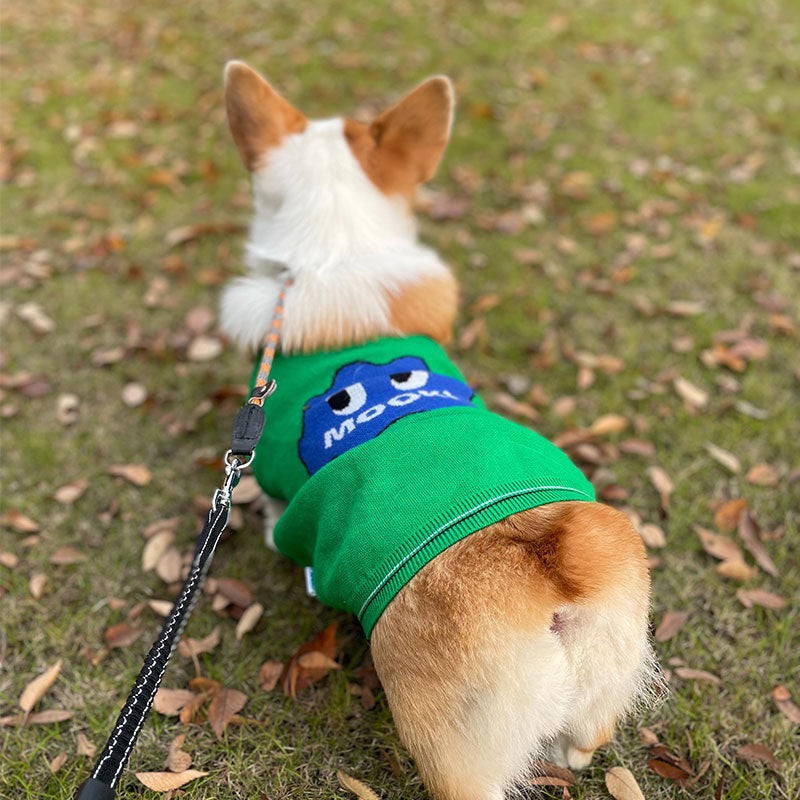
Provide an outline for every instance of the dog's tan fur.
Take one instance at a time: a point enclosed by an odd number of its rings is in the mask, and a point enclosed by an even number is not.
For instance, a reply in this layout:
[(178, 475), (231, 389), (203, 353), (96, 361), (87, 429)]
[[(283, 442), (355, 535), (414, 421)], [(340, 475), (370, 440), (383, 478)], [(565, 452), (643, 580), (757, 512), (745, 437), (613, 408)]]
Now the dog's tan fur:
[[(417, 762), (424, 781), (437, 800), (498, 800), (520, 779), (533, 757), (547, 756), (575, 768), (587, 765), (595, 749), (610, 740), (617, 719), (644, 690), (654, 671), (648, 642), (649, 578), (642, 541), (621, 512), (597, 503), (561, 502), (515, 514), (455, 544), (419, 572), (388, 606), (372, 632), (373, 658), (402, 739)], [(353, 155), (374, 185), (409, 208), (416, 185), (433, 175), (448, 139), (452, 115), (452, 91), (448, 80), (438, 77), (428, 80), (368, 126), (345, 119), (342, 130)], [(319, 328), (301, 332), (312, 346), (331, 348), (386, 334), (386, 325), (398, 335), (425, 334), (443, 343), (450, 341), (458, 290), (450, 274), (422, 279), (386, 296), (389, 321), (371, 330), (318, 321)], [(226, 97), (231, 128), (245, 164), (254, 169), (279, 138), (303, 129), (306, 120), (250, 69), (238, 64), (228, 75)]]

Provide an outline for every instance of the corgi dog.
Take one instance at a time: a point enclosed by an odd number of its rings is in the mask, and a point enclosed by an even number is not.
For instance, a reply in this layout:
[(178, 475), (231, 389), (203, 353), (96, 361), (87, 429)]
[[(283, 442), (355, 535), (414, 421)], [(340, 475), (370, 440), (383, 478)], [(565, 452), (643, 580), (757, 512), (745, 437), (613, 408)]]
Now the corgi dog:
[[(253, 182), (254, 217), (246, 250), (248, 273), (226, 287), (221, 304), (222, 329), (239, 345), (255, 351), (269, 329), (279, 294), (289, 277), (274, 373), (279, 387), (268, 408), (266, 436), (276, 437), (264, 448), (261, 486), (277, 501), (291, 500), (278, 520), (278, 502), (269, 502), (268, 531), (281, 551), (314, 570), (320, 600), (357, 613), (370, 637), (373, 660), (400, 735), (435, 800), (501, 800), (525, 782), (536, 758), (577, 769), (588, 766), (595, 749), (610, 741), (619, 718), (653, 695), (659, 676), (649, 638), (650, 581), (643, 542), (623, 513), (595, 501), (591, 487), (564, 456), (535, 433), (487, 412), (440, 350), (450, 339), (459, 297), (455, 278), (436, 252), (418, 242), (412, 210), (415, 188), (433, 177), (451, 133), (455, 97), (449, 78), (432, 76), (367, 125), (344, 117), (310, 121), (248, 65), (234, 60), (225, 68), (225, 100), (232, 137)], [(414, 547), (391, 538), (407, 530)], [(282, 446), (291, 466), (274, 454)]]

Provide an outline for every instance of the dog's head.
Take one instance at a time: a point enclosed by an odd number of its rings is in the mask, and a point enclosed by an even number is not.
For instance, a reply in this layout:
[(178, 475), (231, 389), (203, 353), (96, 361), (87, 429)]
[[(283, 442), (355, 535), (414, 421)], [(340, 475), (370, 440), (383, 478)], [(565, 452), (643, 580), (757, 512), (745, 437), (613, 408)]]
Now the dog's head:
[[(346, 118), (310, 121), (277, 92), (265, 79), (243, 62), (233, 61), (227, 64), (225, 71), (225, 99), (229, 124), (243, 163), (251, 172), (256, 173), (268, 166), (278, 151), (284, 170), (314, 171), (319, 183), (324, 180), (331, 161), (341, 160), (341, 145), (345, 145), (369, 180), (387, 197), (399, 197), (410, 203), (417, 185), (428, 180), (434, 175), (449, 137), (454, 107), (452, 84), (446, 76), (435, 76), (426, 80), (368, 125)], [(309, 150), (317, 157), (308, 164)], [(296, 156), (294, 165), (290, 157), (293, 152)], [(283, 190), (292, 185), (288, 180)]]

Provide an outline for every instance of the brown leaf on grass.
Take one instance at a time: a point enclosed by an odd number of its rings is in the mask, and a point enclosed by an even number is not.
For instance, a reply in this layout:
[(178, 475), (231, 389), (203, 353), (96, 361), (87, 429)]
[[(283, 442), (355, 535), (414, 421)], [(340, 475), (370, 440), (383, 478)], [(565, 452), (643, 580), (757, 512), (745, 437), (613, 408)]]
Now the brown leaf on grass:
[(148, 468), (142, 464), (117, 464), (109, 467), (107, 471), (110, 475), (122, 478), (135, 485), (141, 487), (149, 484), (152, 478), (152, 474)]
[(774, 577), (778, 577), (778, 571), (774, 563), (761, 542), (760, 537), (760, 529), (752, 515), (747, 509), (743, 509), (739, 517), (738, 524), (738, 531), (745, 547), (753, 556), (758, 564), (764, 572)]
[(736, 758), (752, 763), (758, 763), (760, 762), (768, 764), (772, 769), (776, 770), (780, 769), (781, 763), (772, 752), (765, 746), (758, 744), (748, 744), (739, 748), (736, 752)]
[(644, 800), (644, 795), (631, 771), (623, 767), (616, 766), (610, 769), (605, 776), (605, 780), (606, 786), (609, 792), (615, 800)]
[(161, 558), (171, 545), (174, 539), (174, 533), (169, 530), (162, 530), (147, 540), (142, 553), (142, 570), (146, 572), (155, 568)]
[(650, 729), (646, 727), (642, 727), (638, 729), (639, 741), (646, 746), (651, 746), (659, 744), (659, 737)]
[(674, 489), (674, 485), (668, 474), (662, 467), (656, 465), (652, 465), (647, 468), (647, 474), (652, 484), (659, 494), (662, 508), (665, 512), (669, 510), (670, 502), (670, 496)]
[(683, 401), (693, 408), (698, 409), (704, 409), (708, 404), (709, 396), (707, 392), (681, 376), (677, 376), (673, 381), (673, 385), (677, 393)]
[(53, 684), (59, 675), (62, 663), (60, 658), (56, 663), (27, 684), (20, 696), (18, 704), (25, 712), (31, 712), (33, 708), (36, 704)]
[(647, 759), (647, 765), (662, 777), (668, 778), (674, 781), (679, 785), (684, 785), (690, 777), (692, 773), (687, 773), (684, 769), (670, 762), (655, 758)]
[(367, 686), (363, 686), (360, 701), (361, 705), (364, 710), (369, 711), (375, 707), (376, 703), (373, 691)]
[(647, 458), (655, 457), (656, 453), (656, 449), (652, 442), (643, 439), (631, 438), (623, 441), (619, 443), (619, 449), (626, 454), (636, 455)]
[(142, 630), (125, 622), (121, 622), (110, 626), (104, 633), (104, 640), (109, 648), (121, 648), (131, 645), (141, 635)]
[(74, 712), (66, 710), (54, 709), (30, 714), (25, 714), (13, 715), (0, 718), (0, 727), (9, 726), (20, 726), (24, 724), (30, 725), (35, 724), (50, 724), (64, 721), (74, 717)]
[(154, 522), (147, 526), (143, 532), (143, 537), (148, 540), (160, 532), (167, 531), (175, 532), (179, 525), (181, 520), (180, 517), (173, 517)]
[(757, 574), (757, 570), (749, 566), (741, 559), (730, 559), (722, 562), (715, 567), (716, 572), (724, 577), (743, 582), (753, 579)]
[(532, 421), (538, 420), (539, 414), (533, 406), (517, 399), (507, 392), (496, 392), (492, 397), (492, 404), (498, 409), (508, 414)]
[(218, 357), (223, 352), (223, 344), (218, 338), (204, 334), (196, 337), (189, 343), (186, 352), (186, 356), (189, 361), (196, 362), (203, 362), (210, 361)]
[(237, 624), (235, 634), (237, 641), (241, 640), (244, 635), (252, 630), (258, 622), (263, 613), (264, 609), (261, 604), (256, 602), (247, 607), (242, 614)]
[(192, 756), (182, 749), (184, 743), (186, 738), (186, 734), (180, 734), (170, 742), (166, 766), (171, 772), (180, 773), (188, 770), (192, 763)]
[(622, 432), (628, 425), (628, 420), (623, 416), (619, 414), (609, 413), (601, 416), (595, 420), (589, 428), (589, 432), (595, 436), (604, 436)]
[(488, 331), (487, 324), (484, 317), (477, 317), (461, 329), (457, 340), (458, 348), (463, 351), (471, 349), (478, 341), (486, 341), (488, 338)]
[(772, 697), (775, 704), (779, 711), (788, 719), (796, 725), (800, 725), (800, 707), (793, 703), (789, 690), (783, 685), (778, 685), (772, 691)]
[(575, 779), (573, 773), (568, 769), (559, 766), (551, 762), (543, 760), (533, 762), (532, 769), (534, 773), (530, 780), (530, 785), (551, 786), (556, 786), (563, 787), (575, 785)]
[(196, 224), (181, 226), (171, 230), (165, 235), (165, 241), (168, 247), (172, 248), (189, 242), (201, 237), (222, 235), (239, 232), (243, 230), (243, 226), (239, 223), (200, 223)]
[(35, 533), (40, 530), (40, 525), (30, 518), (13, 508), (8, 508), (0, 517), (0, 525), (11, 528), (17, 532), (25, 534)]
[(741, 470), (741, 464), (739, 459), (732, 453), (709, 442), (705, 444), (705, 449), (713, 459), (734, 474), (739, 474)]
[(362, 782), (355, 778), (340, 770), (337, 770), (337, 778), (341, 787), (346, 790), (354, 794), (361, 800), (380, 800), (379, 796)]
[(660, 642), (664, 642), (673, 638), (681, 629), (689, 618), (689, 612), (683, 611), (668, 611), (664, 616), (655, 633), (656, 640)]
[(786, 599), (778, 595), (762, 589), (748, 589), (740, 588), (736, 593), (737, 597), (746, 608), (751, 608), (756, 605), (775, 610), (780, 610), (784, 608), (786, 604)]
[(260, 686), (264, 691), (271, 691), (275, 688), (283, 670), (283, 663), (274, 661), (268, 661), (263, 663), (259, 670), (257, 679)]
[(147, 604), (151, 610), (152, 610), (157, 614), (162, 617), (168, 616), (172, 609), (173, 605), (172, 601), (162, 600), (149, 600)]
[(731, 532), (736, 530), (740, 514), (747, 506), (745, 498), (736, 498), (722, 504), (717, 510), (714, 517), (714, 526), (718, 529), (724, 532)]
[(60, 503), (69, 504), (73, 503), (82, 496), (89, 484), (88, 480), (80, 479), (68, 483), (58, 488), (54, 494), (54, 499)]
[(36, 572), (30, 576), (29, 583), (29, 590), (32, 597), (37, 600), (41, 598), (47, 579), (47, 577), (44, 573)]
[(79, 732), (76, 738), (76, 751), (77, 755), (86, 756), (90, 758), (94, 757), (97, 751), (97, 746), (92, 743), (84, 734)]
[(212, 652), (218, 645), (220, 641), (220, 627), (218, 624), (207, 636), (201, 639), (196, 639), (185, 636), (178, 642), (178, 650), (181, 655), (185, 657), (190, 657), (199, 655), (199, 654)]
[(141, 772), (135, 773), (137, 779), (145, 786), (153, 791), (162, 792), (170, 791), (181, 787), (191, 781), (209, 774), (210, 773), (190, 769), (179, 773), (167, 772)]
[(696, 680), (707, 681), (716, 684), (720, 684), (721, 680), (719, 677), (707, 671), (684, 667), (679, 667), (675, 669), (675, 674), (679, 677), (685, 680)]
[(665, 307), (666, 314), (676, 317), (688, 317), (697, 315), (702, 313), (706, 310), (705, 305), (701, 302), (686, 300), (676, 300), (668, 303)]
[(181, 709), (196, 698), (198, 696), (193, 692), (188, 690), (159, 688), (155, 696), (153, 704), (153, 708), (159, 713), (166, 716), (174, 716), (178, 715)]
[(752, 484), (763, 486), (774, 486), (778, 483), (779, 477), (777, 470), (771, 465), (764, 463), (757, 463), (750, 468), (745, 476), (747, 481)]
[(297, 692), (323, 677), (328, 673), (328, 669), (303, 669), (297, 662), (300, 656), (307, 652), (318, 651), (334, 660), (338, 649), (338, 644), (336, 636), (338, 623), (334, 622), (301, 646), (287, 661), (279, 679), (285, 694), (294, 698)]
[(305, 670), (320, 670), (341, 669), (341, 666), (336, 661), (329, 657), (325, 653), (318, 651), (310, 651), (300, 655), (297, 660), (298, 666)]
[(666, 537), (662, 528), (652, 523), (642, 523), (638, 528), (639, 533), (646, 546), (652, 548), (663, 548), (666, 544)]
[(732, 560), (736, 560), (743, 561), (742, 552), (733, 540), (715, 533), (696, 524), (694, 528), (699, 538), (704, 551), (715, 558), (725, 561)]
[(19, 562), (19, 558), (13, 553), (4, 551), (0, 553), (0, 565), (7, 567), (9, 569), (15, 569)]
[(84, 561), (88, 558), (85, 554), (73, 547), (69, 546), (63, 546), (52, 553), (49, 558), (50, 563), (56, 565), (68, 565)]
[(55, 773), (63, 766), (67, 759), (67, 755), (65, 752), (61, 752), (49, 762), (48, 767), (51, 773)]
[(253, 475), (245, 475), (239, 481), (232, 493), (232, 502), (236, 505), (246, 505), (253, 502), (262, 496), (262, 491), (256, 479)]
[(223, 732), (233, 717), (244, 707), (248, 698), (243, 692), (222, 687), (214, 696), (208, 708), (208, 720), (217, 738), (221, 740)]
[(158, 577), (166, 583), (170, 584), (180, 580), (183, 566), (183, 562), (180, 552), (174, 547), (170, 546), (160, 557), (155, 566), (155, 571)]
[(230, 578), (217, 578), (217, 591), (231, 602), (246, 609), (253, 603), (252, 594), (247, 586), (242, 582), (238, 580)]

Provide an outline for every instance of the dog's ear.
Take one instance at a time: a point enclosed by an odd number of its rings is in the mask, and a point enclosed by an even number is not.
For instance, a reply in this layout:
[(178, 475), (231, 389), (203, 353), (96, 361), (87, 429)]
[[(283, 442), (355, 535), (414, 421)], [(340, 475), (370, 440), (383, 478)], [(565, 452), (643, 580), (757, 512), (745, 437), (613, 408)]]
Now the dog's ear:
[(307, 118), (274, 90), (267, 81), (242, 61), (229, 61), (225, 68), (225, 99), (229, 126), (245, 167), (252, 171), (259, 167), (261, 158), (268, 149), (279, 144), (286, 134), (303, 132), (307, 124)]
[(434, 174), (449, 138), (452, 123), (454, 106), (454, 94), (451, 82), (446, 76), (439, 75), (427, 79), (389, 109), (376, 118), (369, 128), (381, 157), (400, 160), (412, 170), (410, 177), (415, 184), (429, 180)]

